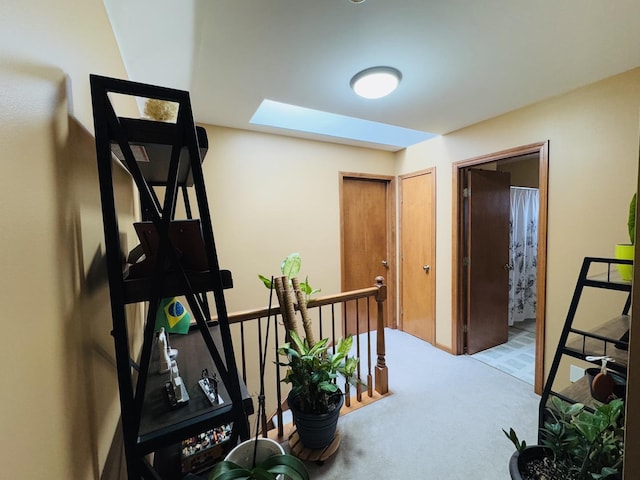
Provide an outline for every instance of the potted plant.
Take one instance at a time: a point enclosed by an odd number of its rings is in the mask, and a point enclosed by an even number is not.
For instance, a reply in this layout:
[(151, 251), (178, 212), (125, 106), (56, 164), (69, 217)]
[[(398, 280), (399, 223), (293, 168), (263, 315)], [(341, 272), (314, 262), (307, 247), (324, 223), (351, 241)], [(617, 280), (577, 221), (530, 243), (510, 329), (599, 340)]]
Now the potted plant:
[(512, 480), (533, 480), (552, 479), (575, 480), (616, 480), (621, 478), (623, 454), (623, 401), (619, 399), (612, 400), (609, 404), (598, 405), (593, 412), (587, 411), (582, 403), (570, 404), (556, 397), (551, 398), (552, 407), (548, 411), (552, 418), (540, 429), (542, 445), (527, 446), (524, 441), (520, 441), (512, 427), (509, 432), (503, 431), (516, 447), (516, 451), (510, 459), (509, 467)]
[(303, 462), (294, 456), (285, 453), (283, 447), (272, 439), (260, 437), (242, 442), (232, 449), (222, 462), (217, 463), (208, 478), (212, 480), (252, 479), (259, 480), (281, 480), (283, 475), (292, 480), (309, 480), (309, 474)]
[[(306, 308), (310, 295), (319, 291), (310, 287), (307, 276), (304, 282), (299, 282), (297, 278), (301, 265), (300, 253), (292, 253), (285, 258), (281, 265), (282, 276), (271, 280), (259, 275), (265, 286), (276, 289), (287, 338), (285, 343), (278, 347), (278, 354), (286, 359), (277, 363), (288, 368), (283, 382), (291, 384), (292, 388), (287, 400), (301, 443), (306, 447), (312, 449), (320, 449), (329, 445), (334, 439), (341, 407), (344, 403), (344, 395), (335, 382), (339, 376), (343, 376), (346, 381), (345, 388), (348, 395), (348, 385), (363, 385), (353, 377), (358, 364), (358, 358), (349, 356), (353, 340), (351, 336), (341, 339), (336, 346), (331, 346), (327, 337), (315, 342), (311, 320)], [(298, 333), (296, 314), (292, 298), (294, 294), (302, 317), (304, 336)]]
[[(615, 249), (615, 258), (618, 259), (633, 260), (634, 258), (635, 227), (636, 211), (636, 200), (637, 194), (634, 194), (631, 200), (629, 207), (627, 224), (630, 243), (628, 244), (616, 244)], [(632, 280), (633, 270), (633, 265), (617, 264), (617, 268), (623, 280), (630, 281)]]
[(295, 330), (290, 330), (291, 341), (279, 347), (278, 353), (286, 357), (287, 361), (279, 362), (279, 365), (289, 367), (283, 382), (291, 384), (292, 388), (288, 398), (288, 404), (292, 412), (300, 440), (305, 447), (313, 449), (323, 448), (331, 443), (335, 435), (340, 410), (344, 402), (343, 393), (335, 383), (339, 374), (353, 385), (358, 385), (353, 376), (358, 363), (358, 358), (348, 356), (353, 340), (351, 336), (341, 339), (333, 352), (329, 349), (329, 338), (324, 338), (313, 344), (309, 343), (308, 338), (301, 339)]
[[(256, 423), (256, 434), (255, 438), (239, 443), (228, 453), (223, 461), (216, 464), (209, 476), (209, 480), (255, 479), (260, 480), (284, 480), (285, 476), (291, 480), (309, 480), (308, 472), (303, 462), (293, 455), (286, 454), (281, 444), (269, 438), (259, 436), (259, 427)], [(271, 319), (271, 295), (267, 323), (267, 331), (264, 341), (263, 355), (260, 359), (260, 392), (258, 396), (259, 400), (257, 416), (258, 421), (264, 416), (265, 408), (265, 396), (264, 373), (267, 347), (269, 339), (269, 326)], [(270, 280), (268, 287), (273, 288)]]

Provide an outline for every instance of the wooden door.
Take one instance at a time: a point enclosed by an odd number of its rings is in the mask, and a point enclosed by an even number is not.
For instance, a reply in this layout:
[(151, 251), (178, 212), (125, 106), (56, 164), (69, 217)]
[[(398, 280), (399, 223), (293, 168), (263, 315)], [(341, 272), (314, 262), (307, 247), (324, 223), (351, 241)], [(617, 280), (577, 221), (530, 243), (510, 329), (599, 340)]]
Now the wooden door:
[[(392, 267), (395, 251), (392, 234), (394, 218), (392, 206), (395, 201), (393, 196), (392, 177), (371, 177), (358, 175), (341, 174), (341, 250), (342, 290), (347, 291), (374, 286), (377, 275), (384, 277), (387, 288), (387, 307), (385, 311), (385, 325), (395, 325), (395, 319), (391, 316), (394, 306), (394, 279)], [(355, 334), (375, 329), (377, 320), (377, 307), (373, 300), (369, 306), (362, 301), (356, 306), (354, 302), (349, 302), (346, 314), (346, 333)], [(369, 323), (367, 323), (367, 313), (369, 313)]]
[(435, 344), (435, 171), (429, 171), (401, 177), (401, 284), (401, 326), (402, 330), (430, 343)]
[(471, 354), (504, 343), (508, 340), (508, 295), (509, 257), (510, 177), (509, 173), (484, 170), (469, 169), (467, 179), (467, 210), (468, 214), (466, 242), (467, 284), (466, 339), (467, 353)]

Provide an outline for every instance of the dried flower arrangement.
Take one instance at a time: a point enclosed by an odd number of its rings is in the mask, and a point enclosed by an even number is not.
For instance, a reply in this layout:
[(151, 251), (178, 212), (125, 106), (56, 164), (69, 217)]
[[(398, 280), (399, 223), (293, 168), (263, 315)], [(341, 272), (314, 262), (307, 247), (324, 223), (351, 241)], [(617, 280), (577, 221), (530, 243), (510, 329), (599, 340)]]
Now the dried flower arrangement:
[(150, 118), (157, 121), (174, 121), (176, 118), (178, 110), (178, 103), (156, 99), (147, 99), (144, 110), (144, 114)]

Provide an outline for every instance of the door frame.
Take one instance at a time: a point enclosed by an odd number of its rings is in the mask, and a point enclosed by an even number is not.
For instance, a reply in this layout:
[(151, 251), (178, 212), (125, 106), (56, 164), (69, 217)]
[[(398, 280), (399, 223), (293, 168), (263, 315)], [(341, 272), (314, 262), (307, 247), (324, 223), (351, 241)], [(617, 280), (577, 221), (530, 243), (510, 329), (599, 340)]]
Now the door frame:
[[(396, 176), (349, 172), (339, 172), (339, 199), (340, 221), (340, 257), (341, 289), (344, 290), (344, 283), (345, 275), (343, 258), (345, 254), (344, 249), (344, 240), (343, 236), (344, 228), (344, 217), (342, 208), (343, 188), (344, 179), (371, 180), (385, 182), (387, 185), (387, 194), (386, 203), (387, 213), (386, 240), (389, 251), (389, 259), (392, 263), (387, 270), (387, 273), (384, 279), (387, 286), (387, 296), (386, 301), (389, 314), (385, 319), (384, 323), (386, 327), (396, 329), (398, 324), (398, 313), (396, 309), (397, 284), (396, 281), (397, 262), (396, 235)], [(375, 279), (371, 279), (374, 283)], [(371, 286), (375, 286), (372, 282)]]
[[(434, 289), (437, 284), (436, 248), (437, 248), (435, 236), (437, 226), (436, 213), (436, 202), (437, 198), (436, 193), (437, 186), (436, 175), (436, 166), (425, 169), (397, 176), (399, 180), (398, 186), (400, 199), (398, 209), (400, 213), (399, 225), (402, 226), (402, 209), (399, 205), (402, 203), (404, 194), (402, 186), (402, 180), (408, 178), (430, 174), (433, 174), (433, 186), (432, 197), (433, 213), (432, 224), (434, 235), (432, 242), (432, 269), (431, 273), (434, 277)], [(404, 308), (403, 295), (398, 294), (399, 309), (398, 310), (398, 328), (404, 331)], [(398, 257), (398, 292), (403, 292), (403, 263), (401, 257), (403, 253), (400, 251)], [(431, 331), (434, 346), (437, 344), (436, 339), (436, 318), (435, 318), (437, 298), (434, 291), (434, 299), (433, 312), (434, 316)], [(399, 243), (402, 247), (402, 238), (404, 234), (404, 230), (399, 228)]]
[(452, 236), (452, 345), (454, 354), (464, 354), (464, 347), (463, 296), (465, 291), (462, 282), (464, 277), (463, 272), (463, 238), (462, 185), (462, 171), (467, 168), (526, 155), (537, 154), (539, 162), (539, 185), (540, 199), (539, 212), (537, 280), (536, 337), (534, 391), (539, 394), (542, 392), (544, 376), (544, 350), (546, 303), (546, 280), (548, 201), (548, 164), (549, 140), (530, 144), (476, 157), (453, 163)]

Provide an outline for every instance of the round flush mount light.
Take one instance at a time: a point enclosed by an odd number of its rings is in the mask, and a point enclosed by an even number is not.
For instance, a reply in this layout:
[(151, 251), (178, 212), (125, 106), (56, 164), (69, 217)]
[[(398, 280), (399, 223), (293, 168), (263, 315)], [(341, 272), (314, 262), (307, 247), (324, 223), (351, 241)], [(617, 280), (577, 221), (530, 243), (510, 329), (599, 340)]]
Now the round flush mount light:
[(390, 67), (373, 67), (364, 70), (358, 73), (351, 79), (350, 84), (351, 88), (360, 96), (365, 98), (374, 99), (381, 98), (390, 94), (396, 89), (402, 77), (401, 73), (397, 69)]

